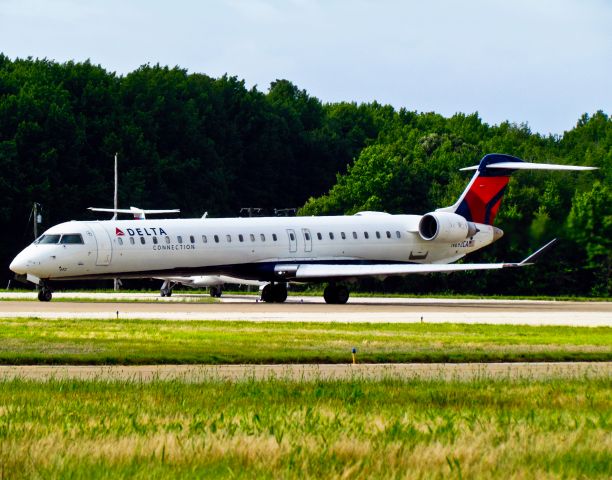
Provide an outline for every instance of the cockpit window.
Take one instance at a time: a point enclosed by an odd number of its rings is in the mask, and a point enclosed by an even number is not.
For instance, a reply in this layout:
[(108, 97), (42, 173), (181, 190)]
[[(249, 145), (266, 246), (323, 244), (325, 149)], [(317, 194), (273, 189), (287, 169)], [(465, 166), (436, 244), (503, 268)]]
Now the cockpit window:
[(55, 244), (59, 243), (60, 237), (60, 235), (43, 235), (34, 243), (43, 244)]
[(62, 235), (60, 243), (63, 244), (82, 244), (84, 243), (81, 234), (65, 234), (63, 235)]

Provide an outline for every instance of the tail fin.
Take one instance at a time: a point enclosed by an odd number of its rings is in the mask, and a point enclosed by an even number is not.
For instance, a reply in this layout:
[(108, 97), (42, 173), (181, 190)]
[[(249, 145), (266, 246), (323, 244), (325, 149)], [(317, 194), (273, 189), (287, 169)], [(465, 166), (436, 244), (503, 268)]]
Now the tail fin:
[(501, 204), (502, 198), (511, 175), (515, 170), (593, 170), (595, 167), (589, 167), (551, 164), (540, 164), (528, 163), (518, 158), (503, 154), (488, 154), (483, 157), (478, 166), (468, 167), (460, 170), (477, 170), (467, 187), (453, 206), (437, 210), (460, 214), (467, 220), (472, 222), (492, 225)]

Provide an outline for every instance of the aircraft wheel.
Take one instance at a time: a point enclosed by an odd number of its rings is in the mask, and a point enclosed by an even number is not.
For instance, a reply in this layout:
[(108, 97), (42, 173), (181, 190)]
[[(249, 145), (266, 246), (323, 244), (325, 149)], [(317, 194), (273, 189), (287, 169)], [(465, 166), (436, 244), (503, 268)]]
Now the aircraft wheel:
[(277, 284), (273, 286), (273, 301), (277, 303), (284, 303), (287, 298), (287, 290), (286, 285), (281, 283), (282, 284)]
[(330, 304), (334, 304), (335, 302), (335, 298), (336, 286), (334, 285), (328, 285), (324, 290), (323, 296), (326, 303)]
[(339, 304), (346, 304), (349, 298), (349, 290), (347, 287), (343, 286), (339, 286), (337, 287), (336, 288), (336, 303)]
[(51, 301), (52, 297), (52, 293), (50, 289), (46, 288), (42, 288), (38, 293), (38, 300), (43, 302), (47, 302)]
[(326, 303), (331, 304), (344, 304), (348, 302), (349, 296), (349, 289), (344, 286), (328, 285), (324, 291), (324, 299)]
[(263, 287), (263, 288), (261, 292), (261, 300), (265, 302), (273, 302), (274, 300), (273, 290), (274, 286), (272, 284), (268, 284)]
[(213, 297), (220, 298), (222, 294), (222, 289), (219, 287), (210, 286), (210, 296)]

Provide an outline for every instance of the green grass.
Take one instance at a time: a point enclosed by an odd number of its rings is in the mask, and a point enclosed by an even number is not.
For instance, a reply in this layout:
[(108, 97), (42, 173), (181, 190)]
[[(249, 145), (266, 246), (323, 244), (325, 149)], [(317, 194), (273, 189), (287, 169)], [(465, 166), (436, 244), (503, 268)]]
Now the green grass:
[(219, 321), (111, 320), (72, 319), (56, 320), (30, 318), (26, 319), (0, 319), (0, 364), (181, 364), (346, 363), (351, 361), (351, 348), (356, 347), (359, 362), (385, 363), (398, 362), (591, 361), (612, 361), (612, 327), (581, 327), (442, 324), (375, 324)]
[(59, 380), (41, 382), (17, 380), (0, 382), (0, 471), (3, 478), (64, 478), (85, 479), (144, 478), (448, 478), (502, 479), (511, 478), (610, 478), (612, 474), (612, 381), (608, 378), (595, 379), (502, 381), (489, 379), (455, 382), (412, 380), (362, 380), (294, 382), (286, 380), (244, 381), (233, 382), (210, 379), (196, 384), (156, 381), (151, 383)]

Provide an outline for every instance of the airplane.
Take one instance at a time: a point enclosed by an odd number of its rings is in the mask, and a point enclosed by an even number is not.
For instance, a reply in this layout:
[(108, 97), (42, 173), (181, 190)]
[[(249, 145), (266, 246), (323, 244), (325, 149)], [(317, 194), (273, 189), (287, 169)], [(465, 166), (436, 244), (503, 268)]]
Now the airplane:
[(527, 266), (553, 242), (551, 242), (519, 263), (452, 263), (500, 239), (504, 232), (493, 224), (511, 174), (518, 170), (594, 170), (592, 167), (528, 163), (518, 158), (503, 154), (486, 154), (477, 165), (460, 170), (475, 170), (473, 177), (455, 204), (421, 215), (393, 214), (366, 211), (347, 216), (295, 217), (274, 217), (137, 220), (72, 221), (53, 226), (15, 257), (9, 267), (13, 272), (40, 286), (39, 301), (51, 301), (50, 281), (125, 278), (165, 278), (200, 275), (225, 275), (245, 279), (267, 282), (260, 294), (263, 301), (280, 303), (287, 299), (287, 282), (329, 282), (322, 295), (328, 304), (345, 304), (349, 298), (348, 283), (363, 277), (383, 278), (409, 274), (510, 268)]
[(164, 282), (159, 290), (162, 297), (171, 297), (173, 289), (176, 285), (184, 285), (193, 288), (209, 288), (210, 296), (218, 298), (222, 296), (223, 288), (224, 284), (252, 285), (260, 287), (264, 286), (265, 282), (244, 279), (223, 275), (202, 275), (198, 276), (161, 278)]

